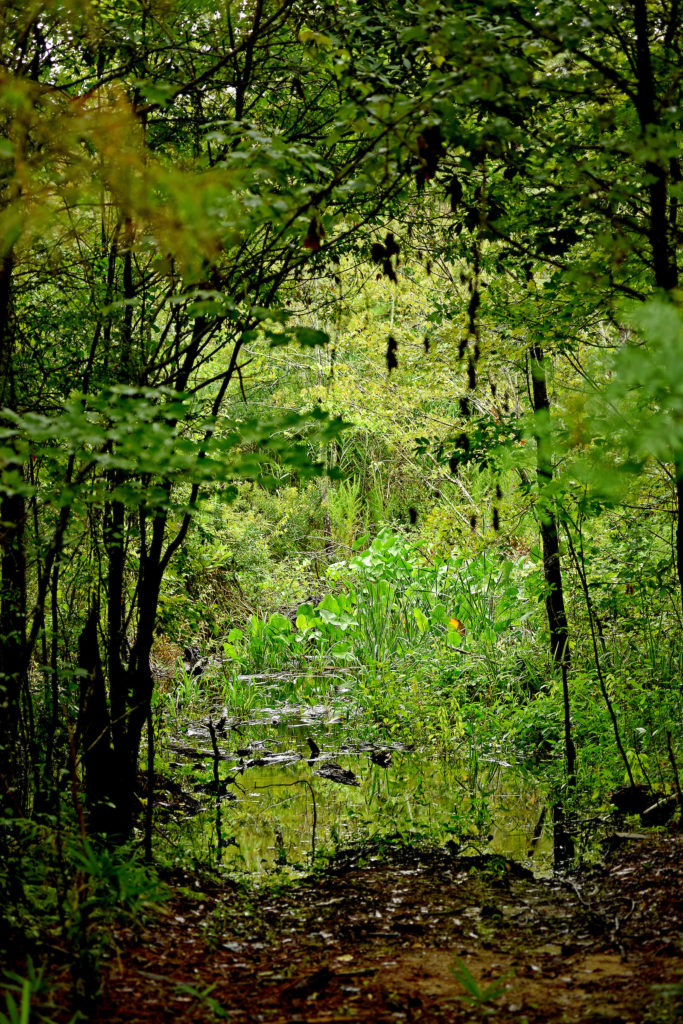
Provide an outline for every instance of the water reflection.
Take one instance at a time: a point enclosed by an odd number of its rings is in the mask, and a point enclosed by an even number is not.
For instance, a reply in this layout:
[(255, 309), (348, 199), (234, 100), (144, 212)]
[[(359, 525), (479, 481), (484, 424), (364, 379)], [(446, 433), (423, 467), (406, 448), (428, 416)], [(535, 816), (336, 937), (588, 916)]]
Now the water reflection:
[[(257, 878), (276, 869), (292, 873), (309, 870), (315, 854), (370, 837), (400, 835), (449, 844), (453, 848), (501, 853), (529, 865), (538, 873), (546, 873), (552, 865), (552, 838), (544, 833), (533, 843), (534, 832), (542, 812), (542, 800), (510, 763), (501, 758), (480, 756), (464, 742), (449, 758), (432, 758), (424, 752), (389, 744), (382, 747), (349, 737), (349, 727), (323, 705), (303, 709), (284, 706), (264, 709), (248, 723), (230, 723), (218, 739), (220, 787), (217, 794), (206, 787), (215, 778), (212, 746), (206, 724), (195, 723), (169, 743), (176, 765), (198, 795), (199, 811), (183, 823), (181, 841), (198, 856), (221, 861), (226, 867), (244, 870)], [(346, 785), (341, 777), (348, 773), (356, 781)]]

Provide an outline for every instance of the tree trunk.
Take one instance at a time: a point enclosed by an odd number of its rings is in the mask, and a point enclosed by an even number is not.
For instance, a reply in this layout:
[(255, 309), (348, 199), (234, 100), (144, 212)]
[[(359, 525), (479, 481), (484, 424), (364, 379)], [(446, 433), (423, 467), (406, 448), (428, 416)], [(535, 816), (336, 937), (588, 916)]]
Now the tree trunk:
[(84, 672), (85, 681), (82, 693), (79, 735), (82, 743), (85, 772), (86, 801), (89, 809), (89, 826), (93, 831), (104, 834), (112, 844), (124, 841), (132, 834), (138, 809), (138, 763), (143, 733), (150, 714), (154, 682), (150, 667), (150, 661), (164, 561), (162, 547), (167, 519), (162, 512), (154, 517), (149, 549), (145, 550), (146, 530), (142, 530), (142, 548), (136, 592), (137, 617), (135, 639), (127, 662), (123, 661), (124, 623), (123, 604), (125, 575), (123, 538), (124, 518), (110, 508), (105, 548), (108, 559), (107, 611), (105, 629), (109, 691), (108, 697), (99, 649), (98, 625), (99, 613), (92, 609), (79, 641), (79, 666)]
[[(542, 544), (544, 577), (547, 586), (546, 605), (550, 635), (551, 654), (555, 665), (569, 667), (568, 626), (565, 608), (557, 522), (553, 509), (546, 504), (541, 511), (539, 524)], [(549, 420), (550, 411), (543, 352), (539, 346), (533, 345), (530, 352), (532, 379), (531, 383), (534, 414)], [(544, 490), (553, 480), (553, 471), (548, 421), (536, 433), (537, 449), (537, 475), (540, 491)]]
[[(570, 698), (568, 672), (570, 662), (568, 628), (565, 606), (557, 521), (553, 508), (546, 504), (541, 510), (539, 520), (542, 545), (544, 577), (547, 591), (545, 601), (549, 627), (551, 655), (555, 666), (561, 670), (563, 697), (563, 720), (567, 778), (567, 796), (571, 795), (576, 783), (576, 751), (572, 735)], [(550, 434), (550, 409), (543, 350), (539, 345), (533, 345), (530, 350), (532, 408), (536, 416), (537, 474), (539, 489), (541, 493), (553, 480), (552, 450)], [(574, 844), (571, 830), (567, 828), (566, 801), (557, 793), (553, 805), (554, 852), (556, 868), (565, 868), (574, 858)]]
[[(648, 233), (655, 287), (668, 293), (677, 288), (679, 279), (676, 246), (676, 214), (678, 201), (669, 188), (670, 182), (679, 183), (681, 176), (680, 160), (674, 157), (665, 165), (651, 161), (645, 161), (645, 169), (649, 182), (647, 187), (649, 204)], [(635, 104), (643, 136), (662, 125), (657, 108), (656, 82), (653, 71), (650, 43), (650, 25), (646, 0), (633, 0), (637, 88)], [(675, 454), (677, 503), (676, 554), (678, 584), (683, 608), (683, 527), (680, 522), (683, 511), (683, 470), (680, 457)], [(672, 10), (670, 25), (675, 26), (675, 14)]]
[(683, 466), (677, 466), (676, 484), (675, 484), (677, 503), (676, 546), (676, 555), (677, 571), (681, 595), (682, 609), (683, 607)]
[[(107, 575), (106, 668), (110, 697), (112, 738), (115, 747), (120, 747), (125, 740), (127, 679), (122, 657), (125, 607), (124, 592), (124, 545), (125, 511), (122, 502), (114, 501), (106, 506), (104, 521), (104, 542), (107, 558)], [(116, 487), (121, 481), (120, 474), (113, 474), (111, 486)]]
[(0, 784), (2, 796), (15, 811), (26, 810), (22, 779), (25, 774), (21, 767), (21, 701), (26, 682), (24, 669), (26, 640), (26, 564), (24, 546), (25, 501), (23, 495), (4, 493), (0, 502), (0, 521), (2, 525), (2, 553), (0, 559), (0, 648), (2, 653), (0, 675)]
[(95, 833), (107, 833), (111, 831), (111, 813), (116, 794), (120, 773), (114, 757), (111, 726), (104, 675), (101, 662), (98, 640), (98, 609), (93, 605), (79, 638), (78, 647), (79, 651), (78, 666), (82, 674), (79, 713), (78, 734), (83, 753), (82, 758), (85, 776), (85, 788), (89, 830)]
[[(25, 795), (22, 784), (20, 735), (21, 731), (21, 701), (26, 679), (26, 566), (24, 534), (26, 516), (25, 499), (22, 494), (6, 490), (0, 500), (0, 800), (11, 806), (15, 813), (25, 810)], [(14, 263), (11, 254), (0, 260), (0, 407), (14, 407), (16, 403), (12, 362), (14, 343), (11, 284)], [(17, 461), (14, 469), (21, 474), (21, 464)]]

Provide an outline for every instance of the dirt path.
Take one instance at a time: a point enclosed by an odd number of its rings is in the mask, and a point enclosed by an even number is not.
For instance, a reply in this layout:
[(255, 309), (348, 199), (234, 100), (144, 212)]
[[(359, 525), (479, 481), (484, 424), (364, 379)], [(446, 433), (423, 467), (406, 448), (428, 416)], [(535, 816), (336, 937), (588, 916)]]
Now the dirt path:
[[(156, 930), (140, 942), (124, 936), (120, 959), (111, 965), (96, 1021), (124, 1022), (229, 1020), (289, 1024), (329, 1024), (333, 1022), (476, 1021), (487, 1008), (496, 1022), (591, 1022), (665, 1024), (683, 1013), (683, 837), (670, 835), (627, 841), (604, 863), (571, 882), (534, 879), (516, 865), (493, 858), (456, 858), (443, 851), (398, 851), (341, 857), (327, 874), (283, 895), (245, 898), (233, 892), (205, 892), (198, 901), (178, 895)], [(466, 990), (453, 972), (458, 957), (483, 989), (502, 978), (502, 995), (483, 1004), (465, 1001)]]

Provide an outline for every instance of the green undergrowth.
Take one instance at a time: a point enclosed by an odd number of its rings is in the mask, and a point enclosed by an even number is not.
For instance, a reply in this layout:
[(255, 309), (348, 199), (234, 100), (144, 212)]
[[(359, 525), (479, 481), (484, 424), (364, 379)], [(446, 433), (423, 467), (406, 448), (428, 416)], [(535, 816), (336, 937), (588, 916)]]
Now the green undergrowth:
[[(537, 561), (529, 557), (510, 558), (496, 548), (442, 559), (432, 555), (420, 545), (385, 529), (370, 543), (362, 538), (352, 559), (329, 568), (326, 592), (318, 602), (300, 604), (288, 615), (277, 612), (228, 631), (201, 677), (180, 668), (176, 679), (157, 694), (158, 721), (197, 717), (213, 710), (246, 721), (270, 710), (293, 719), (310, 707), (325, 708), (323, 720), (339, 722), (352, 737), (424, 748), (430, 756), (455, 757), (474, 739), (481, 751), (495, 751), (551, 787), (563, 786), (561, 682), (550, 661), (545, 629), (542, 578)], [(633, 776), (656, 787), (672, 785), (672, 755), (679, 737), (671, 737), (671, 723), (683, 721), (683, 701), (680, 694), (681, 651), (669, 634), (669, 615), (652, 607), (647, 616), (624, 615), (622, 628), (603, 638), (598, 667), (588, 645), (572, 645), (571, 697), (580, 789), (587, 800), (597, 801), (627, 777), (615, 743), (614, 726), (599, 683), (599, 668), (617, 720), (617, 727)]]
[[(309, 756), (302, 739), (309, 734), (360, 773), (358, 789), (320, 782), (305, 764), (263, 780), (264, 792), (241, 794), (223, 812), (222, 830), (235, 841), (217, 851), (215, 807), (210, 798), (192, 822), (183, 823), (178, 853), (261, 877), (271, 871), (297, 874), (340, 844), (399, 834), (409, 842), (449, 842), (485, 850), (493, 837), (509, 852), (501, 831), (514, 829), (513, 816), (526, 836), (513, 851), (523, 859), (529, 855), (529, 839), (546, 807), (545, 838), (552, 833), (549, 808), (561, 799), (575, 824), (577, 857), (592, 856), (597, 835), (610, 827), (610, 794), (629, 779), (616, 743), (615, 726), (633, 779), (659, 793), (673, 793), (681, 740), (670, 725), (683, 720), (679, 665), (666, 606), (652, 602), (646, 616), (620, 613), (602, 636), (597, 658), (586, 642), (572, 643), (569, 675), (573, 738), (577, 749), (576, 788), (568, 790), (564, 751), (562, 682), (549, 657), (542, 580), (538, 558), (509, 555), (496, 547), (441, 559), (416, 542), (383, 529), (372, 543), (360, 541), (350, 561), (331, 566), (321, 598), (230, 629), (198, 675), (181, 668), (175, 680), (159, 690), (155, 711), (162, 771), (165, 767), (164, 735), (175, 735), (189, 725), (226, 717), (229, 749), (273, 738), (273, 722), (279, 723), (282, 749), (298, 742), (299, 753)], [(212, 767), (208, 762), (167, 768), (194, 790), (208, 781)], [(394, 763), (389, 774), (365, 764), (362, 745), (394, 750)], [(312, 810), (308, 785), (316, 787), (320, 820), (316, 850), (311, 849)], [(667, 658), (655, 638), (667, 636)], [(573, 620), (580, 621), (581, 605), (570, 608)], [(604, 700), (598, 668), (612, 709)], [(590, 635), (587, 623), (575, 635)]]
[[(154, 869), (144, 864), (138, 842), (112, 848), (87, 838), (79, 828), (79, 805), (62, 809), (60, 819), (41, 814), (34, 820), (3, 818), (3, 858), (0, 864), (1, 922), (0, 954), (7, 968), (0, 978), (0, 1024), (26, 1024), (30, 1021), (88, 1021), (100, 991), (103, 962), (118, 954), (117, 931), (122, 927), (137, 933), (154, 918), (170, 894)], [(67, 959), (68, 971), (59, 968), (62, 958)]]

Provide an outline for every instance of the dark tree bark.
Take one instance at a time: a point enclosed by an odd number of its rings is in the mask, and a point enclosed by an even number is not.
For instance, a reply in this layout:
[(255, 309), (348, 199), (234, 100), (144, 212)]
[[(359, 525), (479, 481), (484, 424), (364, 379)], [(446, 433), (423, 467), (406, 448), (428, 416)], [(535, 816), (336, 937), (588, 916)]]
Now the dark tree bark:
[[(540, 515), (540, 529), (542, 544), (544, 577), (547, 585), (547, 593), (545, 601), (550, 633), (550, 644), (553, 661), (558, 667), (569, 666), (568, 627), (564, 599), (564, 593), (559, 548), (559, 538), (556, 518), (553, 509), (545, 505)], [(540, 346), (534, 345), (530, 351), (531, 375), (531, 390), (534, 413), (549, 416), (550, 411), (543, 352)], [(553, 470), (549, 436), (540, 431), (536, 436), (537, 446), (537, 474), (540, 490), (545, 488), (553, 481)]]
[[(110, 693), (113, 740), (116, 746), (120, 746), (125, 735), (126, 697), (126, 675), (122, 657), (124, 634), (124, 544), (125, 512), (122, 502), (114, 501), (108, 505), (105, 511), (104, 540), (107, 562), (107, 575), (106, 664)], [(114, 487), (119, 481), (118, 477), (111, 482)]]
[[(570, 695), (568, 681), (568, 671), (570, 663), (568, 627), (565, 607), (557, 521), (553, 508), (547, 505), (541, 509), (539, 520), (542, 545), (544, 578), (547, 590), (545, 601), (549, 627), (551, 655), (554, 663), (561, 671), (563, 694), (563, 719), (568, 795), (574, 790), (576, 783), (576, 750), (572, 735)], [(550, 402), (548, 394), (543, 350), (538, 344), (530, 348), (531, 394), (534, 413), (547, 421), (537, 431), (537, 477), (541, 491), (553, 481), (553, 470), (551, 444), (549, 433)], [(553, 803), (554, 852), (556, 868), (561, 869), (569, 865), (574, 858), (574, 841), (567, 824), (566, 802), (558, 794)]]
[(0, 783), (4, 796), (15, 809), (25, 808), (21, 766), (21, 703), (26, 681), (24, 669), (26, 640), (26, 564), (24, 546), (25, 501), (22, 495), (4, 493), (0, 505), (2, 551), (0, 562), (0, 643), (2, 647), (2, 664), (0, 668)]
[(78, 666), (82, 674), (79, 713), (78, 734), (82, 751), (89, 828), (93, 833), (113, 832), (111, 817), (112, 805), (119, 794), (120, 776), (113, 749), (111, 722), (109, 713), (104, 675), (100, 656), (97, 631), (98, 616), (97, 607), (93, 605), (79, 638)]
[(683, 464), (678, 463), (676, 467), (676, 480), (675, 484), (677, 503), (676, 546), (676, 557), (678, 578), (681, 595), (682, 609), (683, 607)]
[[(21, 750), (21, 703), (26, 681), (26, 561), (24, 539), (26, 508), (24, 495), (11, 490), (3, 490), (0, 502), (0, 686), (0, 800), (6, 802), (16, 811), (25, 809), (25, 795), (22, 791)], [(13, 260), (11, 254), (0, 260), (0, 406), (11, 407), (16, 405), (12, 365), (14, 342), (12, 314), (12, 286)], [(21, 463), (17, 461), (15, 469), (21, 474)]]

